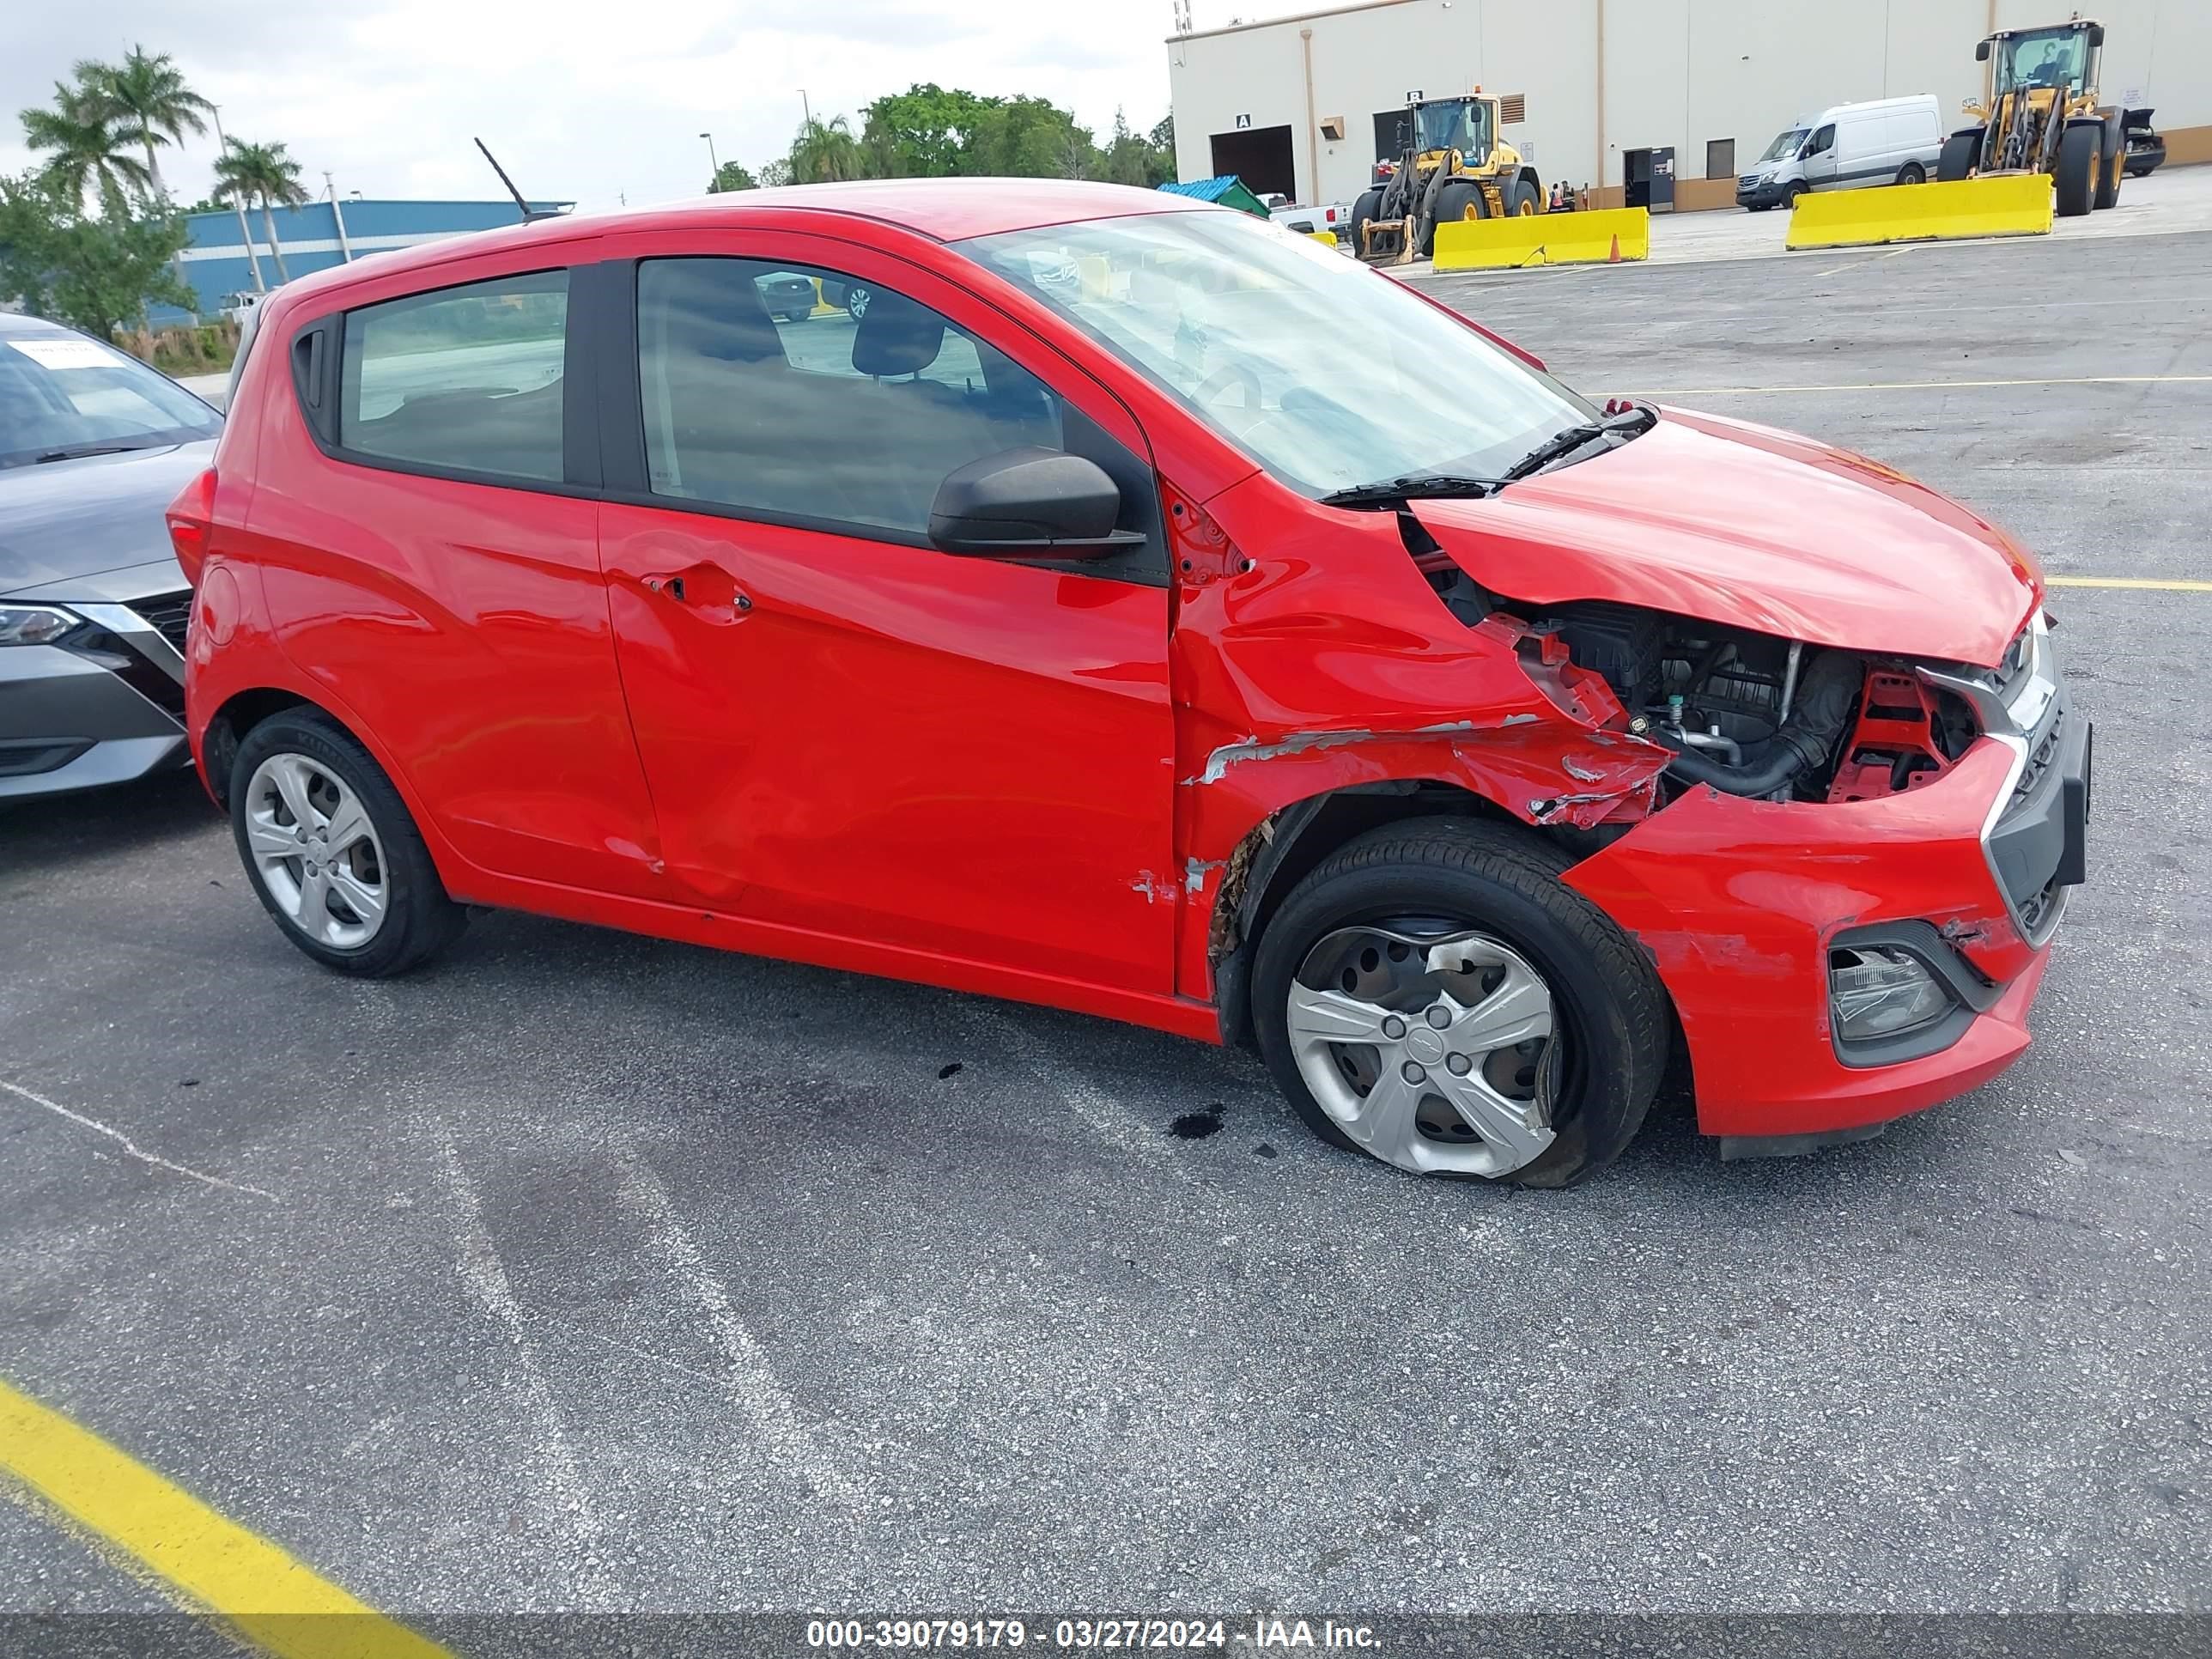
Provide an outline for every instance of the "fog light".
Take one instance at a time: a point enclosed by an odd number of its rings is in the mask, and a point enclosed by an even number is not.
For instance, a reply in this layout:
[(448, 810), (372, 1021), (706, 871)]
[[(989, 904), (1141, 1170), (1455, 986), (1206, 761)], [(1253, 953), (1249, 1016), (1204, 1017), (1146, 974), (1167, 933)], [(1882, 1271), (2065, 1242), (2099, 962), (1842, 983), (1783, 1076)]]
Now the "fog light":
[(1837, 1036), (1844, 1042), (1882, 1040), (1921, 1028), (1943, 1017), (1953, 1005), (1948, 989), (1917, 957), (1905, 951), (1880, 945), (1834, 949), (1830, 957), (1831, 998)]

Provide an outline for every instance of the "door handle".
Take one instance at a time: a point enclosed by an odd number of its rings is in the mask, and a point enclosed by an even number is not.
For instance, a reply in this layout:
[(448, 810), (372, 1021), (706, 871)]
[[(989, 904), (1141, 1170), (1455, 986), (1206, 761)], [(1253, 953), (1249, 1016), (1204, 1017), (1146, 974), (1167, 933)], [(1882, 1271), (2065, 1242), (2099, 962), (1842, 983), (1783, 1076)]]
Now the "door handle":
[(729, 574), (715, 564), (702, 563), (682, 572), (644, 577), (643, 585), (648, 591), (664, 596), (710, 620), (728, 621), (752, 609), (751, 598), (738, 589)]

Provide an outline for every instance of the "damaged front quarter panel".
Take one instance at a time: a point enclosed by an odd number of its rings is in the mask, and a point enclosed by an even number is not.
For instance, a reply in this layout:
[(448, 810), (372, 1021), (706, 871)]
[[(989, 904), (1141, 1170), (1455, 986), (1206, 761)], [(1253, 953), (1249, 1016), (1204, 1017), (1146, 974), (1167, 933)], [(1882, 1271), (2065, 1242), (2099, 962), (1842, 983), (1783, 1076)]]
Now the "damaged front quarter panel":
[(1498, 611), (1470, 620), (1450, 611), (1412, 558), (1390, 514), (1361, 514), (1341, 538), (1369, 544), (1308, 559), (1260, 536), (1277, 556), (1254, 568), (1236, 552), (1234, 488), (1205, 508), (1169, 492), (1171, 532), (1224, 574), (1178, 583), (1171, 659), (1177, 726), (1176, 858), (1184, 869), (1187, 925), (1179, 941), (1177, 984), (1182, 994), (1212, 1000), (1213, 965), (1237, 943), (1235, 911), (1274, 821), (1293, 805), (1340, 792), (1397, 784), (1457, 788), (1530, 825), (1584, 828), (1637, 820), (1650, 811), (1670, 750), (1629, 732), (1623, 709), (1600, 678), (1574, 667), (1558, 641)]

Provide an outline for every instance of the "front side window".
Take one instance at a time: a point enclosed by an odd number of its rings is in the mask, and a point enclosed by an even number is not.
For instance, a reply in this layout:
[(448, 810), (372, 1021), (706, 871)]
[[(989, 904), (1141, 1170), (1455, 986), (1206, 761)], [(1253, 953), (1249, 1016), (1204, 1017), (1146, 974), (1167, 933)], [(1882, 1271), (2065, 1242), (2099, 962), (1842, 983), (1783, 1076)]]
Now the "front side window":
[(1052, 307), (1292, 488), (1312, 495), (1415, 472), (1448, 471), (1493, 477), (1558, 432), (1595, 416), (1590, 404), (1389, 277), (1308, 239), (1231, 210), (1156, 212), (997, 234), (958, 244), (968, 256)]
[(1832, 149), (1835, 137), (1835, 126), (1832, 124), (1824, 125), (1815, 132), (1808, 148), (1808, 155), (1825, 154)]
[(0, 468), (127, 450), (155, 447), (213, 437), (220, 431), (220, 418), (212, 409), (133, 357), (88, 337), (57, 329), (0, 333)]
[(769, 516), (875, 526), (918, 536), (926, 532), (935, 492), (950, 472), (982, 457), (1026, 446), (1063, 447), (1062, 404), (1039, 380), (989, 345), (902, 293), (838, 272), (720, 257), (647, 260), (638, 268), (639, 370), (649, 486), (653, 494), (756, 511)]
[(568, 274), (552, 271), (501, 277), (363, 307), (345, 315), (337, 442), (368, 455), (442, 469), (554, 483), (563, 479), (562, 411)]

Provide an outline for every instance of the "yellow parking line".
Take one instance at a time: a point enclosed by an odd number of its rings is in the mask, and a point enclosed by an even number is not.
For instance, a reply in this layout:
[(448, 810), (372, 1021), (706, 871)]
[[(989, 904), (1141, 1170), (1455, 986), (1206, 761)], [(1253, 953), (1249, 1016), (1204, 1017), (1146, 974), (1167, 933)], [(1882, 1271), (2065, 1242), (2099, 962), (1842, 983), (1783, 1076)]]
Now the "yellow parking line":
[(229, 1626), (251, 1644), (283, 1659), (452, 1659), (447, 1650), (377, 1613), (274, 1545), (231, 1522), (94, 1435), (0, 1381), (0, 1466), (66, 1518)]
[(1655, 398), (1728, 394), (1938, 390), (2073, 386), (2212, 382), (2212, 374), (2147, 374), (2133, 375), (1972, 380), (1928, 382), (1845, 383), (1698, 387), (1663, 389), (1643, 394)]
[(2055, 575), (2045, 577), (2047, 585), (2054, 586), (2212, 592), (2212, 580), (2187, 579), (2109, 578)]

